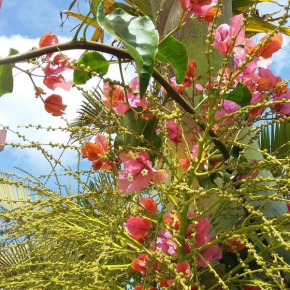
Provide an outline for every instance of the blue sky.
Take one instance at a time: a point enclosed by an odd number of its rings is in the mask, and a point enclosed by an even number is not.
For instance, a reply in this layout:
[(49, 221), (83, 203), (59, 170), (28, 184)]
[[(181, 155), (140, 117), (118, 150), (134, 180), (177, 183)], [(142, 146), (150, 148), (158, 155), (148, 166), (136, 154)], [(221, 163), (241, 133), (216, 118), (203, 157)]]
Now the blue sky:
[[(58, 35), (62, 41), (68, 40), (73, 36), (73, 32), (69, 32), (80, 22), (73, 19), (67, 20), (63, 29), (60, 28), (61, 20), (59, 16), (59, 11), (67, 9), (72, 0), (3, 0), (2, 8), (0, 11), (0, 56), (4, 56), (8, 54), (9, 47), (13, 47), (23, 52), (27, 51), (33, 47), (38, 45), (39, 38), (47, 32), (52, 31)], [(65, 123), (59, 118), (52, 117), (43, 110), (43, 104), (34, 98), (34, 93), (33, 88), (27, 77), (22, 74), (15, 77), (15, 89), (13, 93), (3, 96), (0, 101), (0, 124), (8, 125), (14, 130), (18, 130), (25, 133), (31, 141), (47, 142), (52, 139), (56, 144), (57, 142), (66, 143), (69, 135), (62, 132), (51, 132), (22, 129), (18, 129), (17, 126), (30, 124), (59, 127)], [(21, 173), (13, 167), (20, 167), (36, 175), (47, 173), (51, 171), (50, 167), (48, 163), (37, 150), (30, 150), (13, 149), (9, 146), (6, 146), (4, 151), (0, 155), (0, 170)], [(290, 78), (290, 37), (284, 37), (284, 49), (274, 55), (271, 69), (275, 74), (279, 74), (284, 79)], [(72, 90), (70, 94), (60, 90), (56, 90), (56, 93), (63, 95), (64, 103), (68, 105), (66, 117), (71, 120), (76, 116), (76, 112), (82, 100), (81, 96), (77, 90)], [(76, 164), (76, 152), (69, 151), (64, 154), (62, 159), (65, 164), (75, 168)], [(263, 15), (277, 10), (276, 6), (267, 3), (260, 11)], [(21, 141), (12, 133), (8, 132), (7, 142), (13, 142), (18, 143)], [(80, 10), (85, 14), (88, 10), (88, 1), (83, 1), (80, 1)], [(56, 158), (61, 154), (61, 150), (54, 149), (51, 151)], [(72, 59), (80, 55), (80, 51), (76, 51), (69, 55)], [(89, 168), (90, 162), (83, 161), (84, 167)], [(288, 0), (280, 0), (280, 4), (286, 4)], [(87, 89), (93, 84), (89, 83)], [(112, 77), (116, 77), (113, 71)], [(37, 80), (40, 85), (42, 81)]]

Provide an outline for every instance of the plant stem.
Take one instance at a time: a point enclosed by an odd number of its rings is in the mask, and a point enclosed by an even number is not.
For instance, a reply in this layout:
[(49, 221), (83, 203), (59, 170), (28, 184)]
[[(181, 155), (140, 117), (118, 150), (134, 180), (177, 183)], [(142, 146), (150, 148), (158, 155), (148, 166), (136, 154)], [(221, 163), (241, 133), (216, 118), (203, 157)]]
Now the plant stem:
[[(27, 53), (10, 56), (6, 58), (0, 59), (0, 65), (14, 63), (25, 60), (56, 52), (70, 50), (80, 49), (97, 51), (111, 54), (117, 57), (126, 59), (133, 60), (133, 57), (125, 50), (103, 44), (90, 41), (71, 41), (66, 43), (54, 45), (31, 51)], [(193, 115), (199, 116), (193, 107), (184, 99), (158, 71), (154, 69), (152, 77), (162, 85), (169, 95), (187, 112)], [(223, 155), (225, 161), (230, 157), (229, 153), (225, 145), (219, 140), (217, 135), (211, 130), (209, 130), (208, 134), (212, 139), (213, 142)], [(203, 131), (207, 130), (206, 129), (206, 125), (200, 116), (198, 124)]]

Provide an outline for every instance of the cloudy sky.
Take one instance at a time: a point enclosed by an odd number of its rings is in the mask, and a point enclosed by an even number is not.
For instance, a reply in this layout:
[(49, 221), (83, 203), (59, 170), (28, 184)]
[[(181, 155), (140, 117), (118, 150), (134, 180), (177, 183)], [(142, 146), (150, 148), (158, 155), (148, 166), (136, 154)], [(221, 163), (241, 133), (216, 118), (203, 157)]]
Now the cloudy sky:
[[(17, 48), (20, 52), (25, 52), (38, 45), (39, 39), (41, 36), (51, 31), (58, 35), (61, 41), (65, 41), (73, 37), (72, 29), (77, 25), (78, 21), (71, 19), (65, 22), (64, 28), (60, 28), (61, 20), (58, 12), (67, 9), (72, 0), (3, 0), (2, 8), (0, 11), (0, 56), (3, 57), (7, 55), (10, 47)], [(20, 131), (31, 141), (45, 143), (50, 141), (55, 142), (66, 143), (68, 139), (68, 134), (59, 131), (53, 132), (48, 132), (44, 130), (39, 130), (20, 128), (18, 126), (23, 126), (28, 124), (57, 127), (64, 125), (64, 121), (50, 115), (44, 110), (43, 103), (34, 97), (34, 89), (28, 77), (24, 74), (18, 74), (15, 70), (15, 83), (13, 93), (4, 95), (0, 101), (0, 125), (8, 126), (15, 131)], [(36, 175), (45, 173), (49, 173), (51, 169), (49, 164), (37, 150), (31, 149), (27, 150), (13, 149), (9, 146), (6, 146), (4, 151), (0, 155), (0, 170), (10, 172), (22, 173), (14, 167), (19, 167)], [(289, 41), (290, 37), (285, 37), (284, 42), (284, 48), (274, 55), (271, 68), (274, 73), (281, 76), (285, 79), (290, 77), (290, 64), (289, 60), (290, 54)], [(75, 118), (77, 110), (82, 100), (82, 97), (75, 88), (69, 93), (57, 88), (54, 93), (59, 94), (63, 97), (63, 102), (68, 105), (66, 112), (65, 118), (71, 120)], [(66, 151), (62, 158), (64, 165), (76, 166), (76, 153), (71, 151)], [(276, 6), (268, 3), (260, 8), (260, 13), (264, 14), (279, 10)], [(14, 133), (8, 131), (7, 142), (17, 143), (22, 142)], [(88, 7), (88, 1), (80, 1), (80, 11), (86, 14)], [(49, 150), (56, 158), (60, 155), (62, 151), (55, 149)], [(76, 58), (80, 53), (78, 50), (68, 54), (72, 58)], [(36, 83), (43, 87), (41, 78), (35, 78)], [(110, 73), (111, 77), (116, 77), (114, 68)], [(288, 0), (279, 0), (278, 2), (285, 5)], [(66, 72), (66, 77), (71, 79), (71, 72)], [(93, 83), (88, 83), (87, 88), (93, 85)], [(53, 93), (47, 90), (48, 95)], [(20, 65), (25, 69), (25, 64)], [(89, 167), (89, 162), (84, 165)]]

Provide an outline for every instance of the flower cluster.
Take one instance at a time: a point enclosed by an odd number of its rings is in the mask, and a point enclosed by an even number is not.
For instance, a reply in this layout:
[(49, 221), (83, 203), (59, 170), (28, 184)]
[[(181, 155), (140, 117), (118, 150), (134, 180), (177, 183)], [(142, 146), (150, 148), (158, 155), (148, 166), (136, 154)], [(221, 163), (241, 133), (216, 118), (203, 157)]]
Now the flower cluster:
[[(43, 62), (47, 63), (43, 71), (45, 75), (43, 82), (44, 85), (51, 90), (55, 90), (56, 88), (60, 88), (70, 92), (72, 85), (72, 80), (66, 80), (62, 74), (65, 70), (69, 69), (67, 57), (64, 54), (60, 53), (54, 56), (50, 53), (43, 58)], [(63, 115), (65, 110), (67, 106), (63, 104), (61, 96), (56, 94), (53, 94), (44, 100), (45, 110), (53, 116), (59, 116)], [(51, 32), (49, 32), (41, 37), (39, 43), (39, 47), (41, 48), (60, 43), (59, 42), (57, 36)], [(40, 97), (45, 94), (41, 88), (37, 87), (36, 89), (36, 95)]]

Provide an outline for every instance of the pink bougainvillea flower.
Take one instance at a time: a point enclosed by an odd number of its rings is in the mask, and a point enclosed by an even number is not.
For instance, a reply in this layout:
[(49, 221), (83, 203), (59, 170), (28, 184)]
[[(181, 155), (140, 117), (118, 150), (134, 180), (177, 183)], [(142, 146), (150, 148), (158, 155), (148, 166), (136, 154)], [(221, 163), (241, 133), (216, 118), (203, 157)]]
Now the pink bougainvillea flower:
[(185, 93), (185, 86), (184, 88), (183, 84), (177, 84), (176, 79), (176, 77), (172, 77), (170, 80), (170, 82), (172, 86), (180, 95), (184, 95)]
[(135, 258), (135, 259), (131, 265), (130, 267), (135, 271), (138, 272), (143, 272), (144, 275), (146, 275), (147, 267), (147, 263), (149, 260), (149, 256), (145, 254), (139, 254), (138, 258)]
[(100, 158), (101, 155), (103, 155), (109, 151), (108, 144), (109, 146), (109, 142), (106, 137), (100, 134), (98, 134), (95, 139), (95, 143), (90, 142), (86, 142), (83, 148), (82, 149), (82, 157), (87, 159), (93, 162), (92, 166), (94, 170), (105, 169), (111, 169), (111, 164), (107, 161), (102, 161)]
[(161, 234), (161, 236), (157, 238), (156, 245), (156, 250), (161, 251), (168, 254), (172, 256), (175, 256), (177, 253), (177, 245), (176, 243), (172, 241), (172, 236), (168, 230), (164, 229)]
[(179, 214), (173, 214), (169, 212), (168, 214), (164, 216), (163, 220), (167, 226), (168, 225), (170, 227), (172, 226), (176, 229), (174, 230), (179, 230), (180, 228), (180, 218)]
[(258, 90), (267, 90), (265, 91), (271, 90), (276, 86), (277, 80), (277, 79), (269, 69), (260, 69), (258, 74), (260, 78), (259, 80), (258, 78)]
[[(290, 115), (290, 103), (284, 103), (286, 104), (280, 103), (282, 104), (274, 104), (272, 107), (272, 108), (277, 110), (280, 114), (281, 115)], [(273, 100), (274, 101), (282, 101), (284, 99), (288, 101), (290, 100), (290, 88), (288, 88), (286, 92), (279, 95), (277, 94), (274, 95)]]
[(290, 212), (290, 202), (286, 202), (287, 207), (289, 212)]
[(152, 224), (150, 221), (146, 220), (141, 217), (130, 217), (124, 225), (131, 237), (140, 242), (143, 242), (148, 230), (151, 228)]
[[(238, 252), (242, 250), (246, 247), (246, 244), (239, 242), (241, 241), (233, 240), (229, 240), (231, 241), (227, 241), (232, 245), (229, 245), (225, 246), (225, 250), (228, 252), (233, 252), (237, 251)], [(243, 238), (239, 239), (242, 240), (246, 240)]]
[[(261, 56), (266, 59), (272, 57), (272, 55), (276, 52), (281, 49), (283, 40), (282, 33), (278, 33), (271, 37), (271, 39), (271, 41), (264, 46), (266, 47), (260, 48), (258, 55)], [(270, 38), (270, 36), (267, 35), (261, 39), (260, 43), (264, 44), (263, 43)]]
[[(0, 144), (4, 144), (6, 140), (7, 130), (0, 130)], [(0, 152), (4, 150), (4, 145), (0, 145)]]
[[(239, 45), (244, 41), (245, 37), (245, 27), (243, 27), (243, 22), (244, 18), (242, 13), (233, 17), (232, 17), (231, 21), (230, 26), (227, 24), (223, 24), (218, 27), (215, 31), (215, 35), (214, 46), (219, 51), (221, 55), (226, 55), (230, 53), (232, 48)], [(232, 37), (236, 37), (236, 39), (232, 47)]]
[[(149, 288), (145, 288), (140, 284), (138, 284), (137, 287), (136, 287), (132, 290), (149, 290)], [(151, 287), (150, 290), (159, 290), (155, 287)]]
[(57, 88), (61, 88), (67, 91), (71, 91), (70, 90), (72, 86), (72, 81), (66, 81), (62, 75), (58, 75), (60, 76), (46, 76), (43, 81), (44, 85), (46, 85), (49, 89), (54, 90)]
[(177, 273), (183, 273), (185, 277), (190, 277), (190, 266), (187, 260), (184, 261), (180, 263), (177, 263), (176, 267), (177, 271)]
[(51, 32), (50, 32), (46, 34), (41, 37), (39, 42), (39, 46), (40, 48), (56, 44), (60, 43), (58, 41), (58, 40), (57, 36)]
[(0, 10), (2, 7), (2, 0), (0, 0)]
[(65, 110), (67, 106), (62, 103), (62, 99), (61, 96), (54, 94), (52, 94), (52, 95), (46, 98), (44, 102), (45, 108), (45, 109), (47, 112), (52, 114), (52, 116), (61, 116), (64, 114), (64, 110)]
[[(187, 155), (187, 158), (183, 159), (179, 159), (179, 163), (182, 168), (187, 169), (188, 169), (188, 168), (190, 164), (190, 159)], [(194, 145), (191, 153), (192, 160), (195, 160), (198, 154), (198, 145)]]
[(66, 70), (70, 68), (67, 66), (67, 62), (60, 62), (59, 64), (55, 65), (51, 64), (53, 63), (48, 63), (44, 69), (43, 70), (44, 74), (47, 76), (56, 76), (60, 74)]
[[(197, 225), (196, 223), (194, 230), (193, 228), (193, 224), (190, 224), (187, 229), (187, 237), (190, 241), (193, 237), (192, 236), (194, 233), (195, 242), (196, 240), (195, 247), (198, 248), (205, 245), (215, 239), (209, 235), (211, 228), (210, 222), (206, 217), (202, 216), (197, 219)], [(222, 257), (222, 252), (218, 245), (214, 245), (210, 247), (201, 252), (203, 259), (199, 257), (198, 262), (199, 266), (204, 267), (208, 267), (207, 263), (205, 263), (206, 260), (209, 264), (214, 259), (221, 259)], [(186, 245), (185, 250), (187, 253), (191, 252), (191, 249), (189, 245)], [(196, 213), (192, 212), (188, 215), (188, 218), (192, 218), (196, 215), (194, 214)]]
[(257, 286), (251, 286), (245, 285), (241, 287), (245, 290), (261, 290), (261, 288)]
[(151, 180), (155, 183), (163, 183), (167, 179), (168, 173), (163, 169), (157, 170), (153, 168), (152, 163), (150, 160), (148, 153), (138, 152), (135, 153), (131, 152), (126, 154), (122, 153), (120, 156), (121, 161), (124, 163), (124, 168), (119, 176), (118, 183), (118, 188), (121, 194), (123, 194), (126, 192), (140, 191), (148, 186)]
[[(128, 101), (131, 107), (137, 108), (138, 107), (142, 107), (145, 109), (149, 107), (149, 104), (148, 104), (146, 99), (145, 98), (141, 99), (140, 94), (136, 95), (131, 92), (128, 92)], [(140, 87), (139, 84), (139, 77), (135, 77), (130, 81), (129, 85), (134, 91), (135, 92), (139, 92)]]
[(194, 13), (199, 16), (205, 16), (207, 13), (212, 7), (217, 5), (218, 1), (219, 0), (181, 0), (181, 5), (182, 9), (186, 9)]
[[(221, 103), (222, 107), (216, 111), (214, 118), (218, 119), (230, 113), (232, 113), (236, 111), (240, 108), (240, 106), (234, 102), (229, 100), (221, 100)], [(228, 124), (232, 122), (233, 118), (231, 117), (232, 118), (228, 118), (225, 123)]]
[(221, 10), (220, 9), (217, 13), (217, 8), (215, 7), (211, 7), (208, 12), (204, 15), (204, 20), (209, 23), (213, 22), (214, 19), (216, 15), (221, 16), (222, 14)]
[(210, 264), (213, 259), (221, 259), (222, 257), (222, 252), (218, 245), (214, 245), (206, 249), (200, 253), (202, 255), (203, 259), (199, 258), (198, 261), (198, 265), (205, 268), (206, 267), (208, 267), (207, 263), (203, 260), (205, 260)]
[(157, 210), (157, 205), (155, 201), (151, 198), (147, 197), (143, 197), (141, 198), (140, 199), (140, 204), (148, 211), (154, 214), (156, 214)]
[(260, 56), (257, 62), (257, 64), (259, 68), (268, 69), (269, 67), (272, 63), (272, 62), (271, 58), (264, 58), (261, 56)]
[(121, 115), (125, 114), (130, 108), (130, 106), (126, 103), (126, 99), (125, 94), (122, 88), (116, 85), (110, 85), (110, 84), (106, 82), (103, 86), (103, 91), (104, 95), (102, 98), (103, 103), (108, 107), (112, 107), (115, 112)]
[(177, 143), (182, 143), (182, 137), (180, 128), (175, 122), (171, 120), (167, 120), (166, 123), (167, 127), (167, 131), (168, 135), (167, 136), (172, 142)]

